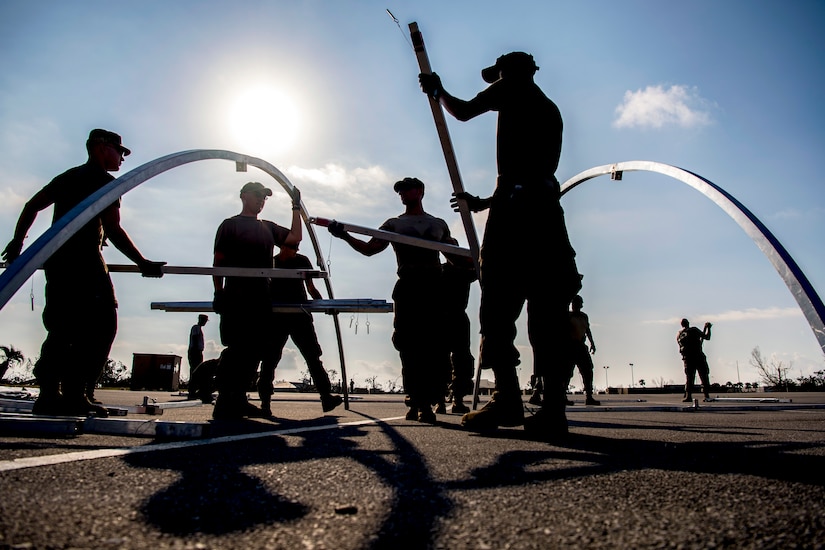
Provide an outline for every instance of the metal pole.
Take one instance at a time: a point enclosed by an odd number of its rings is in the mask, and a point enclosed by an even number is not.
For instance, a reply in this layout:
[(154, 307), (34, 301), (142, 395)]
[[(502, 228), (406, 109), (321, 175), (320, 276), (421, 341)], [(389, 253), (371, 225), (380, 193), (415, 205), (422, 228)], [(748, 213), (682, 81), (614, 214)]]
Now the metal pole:
[(633, 368), (634, 364), (633, 363), (629, 363), (629, 364), (631, 371), (631, 383), (630, 387), (634, 387), (634, 380), (635, 380), (633, 372)]
[(608, 379), (608, 374), (607, 369), (609, 369), (609, 366), (603, 366), (603, 368), (605, 373), (606, 389), (606, 393), (608, 393), (609, 386)]

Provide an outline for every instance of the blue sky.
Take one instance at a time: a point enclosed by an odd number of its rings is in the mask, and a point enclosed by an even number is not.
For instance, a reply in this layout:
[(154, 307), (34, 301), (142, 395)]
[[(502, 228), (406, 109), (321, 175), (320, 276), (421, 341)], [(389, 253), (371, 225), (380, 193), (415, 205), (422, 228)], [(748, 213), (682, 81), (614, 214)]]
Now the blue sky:
[[(535, 80), (560, 107), (565, 123), (563, 152), (557, 176), (562, 182), (591, 167), (623, 161), (648, 160), (682, 167), (715, 182), (756, 214), (792, 254), (819, 293), (825, 292), (825, 262), (820, 248), (825, 229), (825, 193), (819, 168), (825, 144), (822, 106), (825, 4), (818, 1), (567, 2), (415, 1), (147, 1), (127, 3), (5, 0), (0, 8), (0, 242), (7, 243), (24, 202), (55, 175), (85, 161), (84, 142), (90, 128), (103, 127), (120, 133), (133, 152), (119, 174), (171, 153), (194, 149), (224, 149), (260, 157), (277, 167), (301, 190), (309, 214), (374, 227), (403, 210), (391, 184), (408, 175), (426, 182), (425, 209), (449, 221), (459, 241), (466, 243), (459, 217), (448, 208), (451, 186), (427, 102), (420, 90), (407, 25), (415, 20), (422, 31), (432, 65), (450, 92), (467, 100), (485, 87), (478, 71), (507, 51), (532, 52), (540, 68)], [(714, 322), (714, 338), (705, 345), (714, 382), (759, 380), (749, 361), (753, 347), (788, 367), (793, 378), (823, 369), (822, 351), (784, 282), (754, 243), (718, 206), (688, 186), (660, 175), (636, 172), (617, 182), (598, 177), (571, 191), (562, 201), (584, 281), (583, 296), (596, 341), (596, 385), (626, 386), (643, 378), (650, 385), (684, 382), (675, 337), (682, 316), (696, 325)], [(145, 256), (175, 265), (210, 265), (214, 232), (221, 220), (239, 212), (238, 189), (250, 178), (275, 185), (263, 172), (236, 173), (231, 162), (212, 160), (176, 169), (148, 181), (122, 198), (123, 224)], [(159, 280), (114, 274), (121, 315), (112, 357), (130, 365), (132, 353), (185, 353), (187, 334), (197, 315), (150, 311), (150, 301), (211, 299), (209, 277), (169, 276)], [(362, 315), (341, 317), (348, 375), (360, 385), (373, 374), (379, 383), (400, 379), (400, 364), (391, 343), (391, 315)], [(396, 264), (390, 251), (365, 259), (321, 230), (319, 236), (336, 297), (390, 299)], [(495, 179), (495, 115), (491, 113), (465, 123), (447, 119), (465, 189), (480, 195), (491, 194)], [(0, 312), (0, 341), (36, 358), (42, 338), (43, 277), (40, 271)], [(331, 319), (319, 315), (316, 319), (327, 368), (340, 371)], [(295, 380), (306, 368), (290, 342), (275, 378)], [(550, 278), (539, 249), (534, 257), (512, 259), (526, 277)], [(278, 190), (262, 216), (284, 224), (289, 218), (289, 203)], [(206, 327), (207, 358), (220, 353), (217, 315)], [(522, 318), (518, 341), (523, 350), (522, 380), (529, 378), (532, 366)], [(29, 242), (50, 225), (51, 211), (40, 213)], [(469, 312), (477, 330), (478, 288), (474, 288)], [(116, 249), (103, 253), (110, 263), (128, 262)], [(475, 218), (480, 236), (484, 217)]]

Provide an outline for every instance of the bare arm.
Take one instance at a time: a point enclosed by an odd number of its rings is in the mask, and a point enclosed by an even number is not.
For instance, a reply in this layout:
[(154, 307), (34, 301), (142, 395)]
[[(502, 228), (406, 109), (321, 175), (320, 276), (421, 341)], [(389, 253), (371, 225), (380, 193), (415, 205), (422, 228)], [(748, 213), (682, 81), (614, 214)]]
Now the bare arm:
[(284, 240), (284, 244), (297, 246), (302, 241), (302, 221), (300, 208), (293, 207), (292, 212), (292, 217), (290, 231)]
[(167, 262), (154, 262), (144, 258), (122, 226), (120, 222), (120, 210), (116, 205), (112, 205), (104, 210), (101, 215), (104, 230), (106, 235), (113, 245), (137, 265), (144, 277), (162, 277), (161, 267)]
[(328, 229), (330, 234), (347, 242), (353, 249), (366, 256), (372, 256), (384, 250), (389, 246), (389, 242), (384, 240), (373, 237), (368, 241), (363, 241), (354, 237), (344, 229), (343, 225), (339, 222), (334, 221), (329, 224)]
[(322, 299), (322, 295), (314, 283), (311, 279), (306, 279), (305, 284), (308, 294), (314, 299), (318, 300)]
[(38, 213), (54, 203), (42, 189), (31, 198), (25, 205), (18, 220), (12, 240), (8, 243), (2, 253), (3, 259), (8, 262), (14, 261), (21, 253), (24, 241), (28, 232), (35, 220)]
[(355, 250), (366, 256), (372, 256), (384, 250), (389, 246), (389, 242), (384, 240), (373, 237), (368, 241), (363, 241), (354, 237), (346, 231), (344, 236), (340, 237)]
[(590, 352), (591, 354), (595, 354), (596, 350), (595, 344), (593, 338), (592, 333), (589, 327), (586, 330), (586, 337), (589, 339), (590, 343)]

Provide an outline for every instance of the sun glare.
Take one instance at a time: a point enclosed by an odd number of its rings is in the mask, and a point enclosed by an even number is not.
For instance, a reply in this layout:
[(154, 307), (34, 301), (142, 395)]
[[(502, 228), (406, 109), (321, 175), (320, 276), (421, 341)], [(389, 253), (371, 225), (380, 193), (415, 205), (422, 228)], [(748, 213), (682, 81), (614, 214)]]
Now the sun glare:
[(272, 87), (248, 88), (236, 98), (230, 112), (230, 122), (232, 135), (242, 148), (239, 152), (262, 156), (286, 152), (296, 141), (300, 130), (301, 118), (297, 105), (285, 92)]

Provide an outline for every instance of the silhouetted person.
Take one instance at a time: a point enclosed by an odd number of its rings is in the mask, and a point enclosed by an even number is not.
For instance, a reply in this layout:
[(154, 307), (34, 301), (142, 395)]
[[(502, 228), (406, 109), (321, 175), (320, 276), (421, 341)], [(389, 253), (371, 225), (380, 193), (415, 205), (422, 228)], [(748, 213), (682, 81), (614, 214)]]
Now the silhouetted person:
[[(444, 347), (441, 268), (439, 251), (396, 243), (391, 243), (396, 254), (398, 278), (393, 291), (394, 309), (394, 324), (393, 343), (400, 356), (404, 389), (409, 397), (409, 408), (406, 419), (435, 424), (436, 417), (432, 407), (444, 399), (444, 377), (449, 368), (449, 359)], [(404, 178), (393, 185), (405, 207), (405, 212), (384, 222), (379, 229), (442, 243), (453, 243), (447, 222), (425, 212), (423, 208), (424, 184), (416, 178)], [(329, 225), (330, 233), (346, 242), (355, 250), (366, 256), (372, 256), (386, 249), (391, 242), (373, 237), (368, 242), (357, 239), (345, 231), (340, 223), (334, 222)]]
[[(591, 357), (596, 351), (596, 349), (591, 330), (588, 315), (582, 311), (583, 299), (577, 294), (571, 302), (572, 310), (569, 314), (573, 349), (573, 363), (577, 366), (582, 378), (585, 392), (587, 405), (600, 405), (600, 402), (594, 399), (593, 392), (594, 366)], [(573, 369), (571, 368), (568, 379), (568, 384), (573, 375)], [(589, 339), (589, 346), (586, 344)]]
[[(215, 380), (218, 396), (213, 413), (214, 419), (235, 419), (267, 416), (260, 408), (249, 403), (246, 395), (247, 389), (254, 385), (259, 363), (266, 355), (272, 331), (272, 310), (268, 278), (256, 277), (230, 277), (214, 276), (213, 280), (215, 291), (213, 307), (220, 316), (220, 337), (225, 348), (221, 353)], [(213, 266), (218, 267), (270, 268), (273, 264), (274, 247), (300, 243), (302, 236), (300, 192), (294, 189), (291, 225), (289, 229), (258, 217), (272, 191), (258, 182), (248, 182), (242, 187), (240, 194), (242, 209), (240, 214), (224, 220), (218, 228), (215, 240)]]
[[(515, 344), (516, 322), (527, 301), (528, 327), (536, 373), (544, 378), (544, 396), (541, 410), (526, 423), (525, 428), (540, 438), (560, 437), (567, 433), (565, 410), (567, 378), (570, 364), (568, 306), (581, 285), (560, 202), (560, 187), (555, 175), (561, 151), (563, 123), (558, 108), (532, 80), (537, 68), (532, 56), (522, 52), (512, 52), (498, 58), (495, 65), (482, 70), (482, 78), (491, 85), (469, 101), (458, 99), (445, 91), (437, 74), (419, 76), (422, 90), (439, 101), (457, 120), (465, 121), (490, 111), (498, 112), (497, 147), (498, 178), (494, 195), (483, 199), (468, 193), (458, 193), (452, 200), (454, 210), (463, 199), (472, 212), (490, 209), (480, 252), (481, 305), (480, 310), (481, 340), (480, 367), (493, 369), (496, 387), (492, 400), (482, 409), (468, 413), (462, 419), (462, 424), (473, 431), (525, 424), (521, 394), (516, 368), (520, 361)], [(549, 269), (544, 277), (524, 277), (524, 268), (537, 264), (536, 258)]]
[(192, 400), (199, 399), (205, 404), (209, 404), (213, 402), (213, 397), (212, 395), (216, 388), (215, 381), (219, 359), (210, 359), (202, 362), (193, 369), (190, 374), (188, 399)]
[[(87, 395), (88, 387), (93, 388), (103, 371), (117, 331), (117, 303), (113, 286), (101, 251), (105, 238), (136, 265), (144, 277), (161, 277), (163, 262), (154, 262), (144, 258), (120, 224), (120, 203), (118, 199), (80, 229), (45, 262), (46, 289), (43, 322), (48, 332), (33, 372), (40, 387), (40, 394), (32, 409), (35, 414), (108, 416), (107, 409), (91, 402)], [(13, 238), (2, 253), (5, 260), (11, 263), (20, 255), (26, 235), (41, 210), (53, 205), (53, 224), (92, 194), (116, 178), (108, 172), (117, 172), (130, 150), (122, 145), (120, 134), (101, 129), (93, 129), (85, 143), (89, 158), (85, 164), (72, 168), (55, 178), (32, 197), (25, 205), (18, 220)]]
[(189, 340), (187, 356), (190, 368), (190, 378), (193, 371), (203, 360), (203, 355), (205, 344), (203, 328), (208, 321), (208, 316), (204, 314), (199, 314), (197, 323), (191, 327), (189, 335)]
[(677, 335), (677, 340), (682, 357), (686, 376), (685, 392), (683, 402), (692, 402), (692, 391), (697, 371), (701, 381), (705, 402), (710, 398), (709, 393), (710, 386), (709, 375), (709, 368), (706, 357), (702, 348), (703, 340), (711, 340), (711, 322), (705, 322), (703, 330), (690, 326), (688, 319), (682, 319), (681, 324), (682, 328)]
[[(328, 413), (344, 401), (340, 396), (332, 394), (330, 381), (321, 361), (322, 350), (317, 339), (312, 313), (308, 311), (273, 313), (273, 330), (267, 343), (268, 352), (262, 361), (257, 387), (263, 412), (271, 416), (271, 400), (275, 370), (281, 358), (287, 339), (291, 337), (307, 364), (311, 376), (320, 395), (323, 411)], [(314, 299), (318, 300), (323, 297), (311, 279), (273, 278), (270, 285), (272, 303), (297, 304), (306, 302), (308, 298), (307, 293)], [(284, 244), (272, 262), (275, 268), (290, 269), (312, 269), (312, 264), (308, 257), (297, 252), (299, 246)]]
[[(473, 392), (474, 357), (470, 348), (471, 335), (469, 318), (466, 311), (471, 285), (477, 278), (474, 265), (471, 259), (464, 257), (455, 257), (452, 262), (442, 262), (443, 295), (445, 312), (446, 347), (450, 355), (451, 371), (449, 375), (449, 398), (452, 403), (451, 412), (464, 414), (470, 411), (469, 407), (463, 403), (463, 398)], [(459, 244), (453, 239), (453, 244)]]

